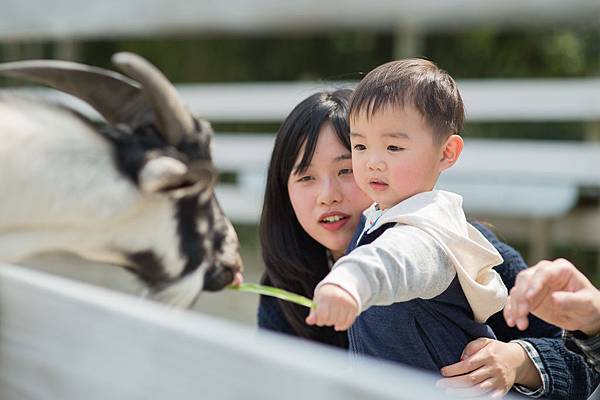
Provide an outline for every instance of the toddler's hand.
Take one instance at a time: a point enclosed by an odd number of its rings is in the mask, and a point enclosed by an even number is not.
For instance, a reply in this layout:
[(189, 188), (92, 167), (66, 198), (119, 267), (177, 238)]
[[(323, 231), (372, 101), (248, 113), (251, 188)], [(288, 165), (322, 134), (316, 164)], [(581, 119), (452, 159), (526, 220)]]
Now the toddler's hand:
[(307, 325), (328, 326), (334, 326), (335, 331), (340, 331), (347, 330), (353, 323), (359, 312), (357, 302), (347, 291), (336, 285), (332, 284), (324, 284), (315, 291), (313, 300), (316, 304), (315, 308), (311, 309), (310, 313), (306, 319)]

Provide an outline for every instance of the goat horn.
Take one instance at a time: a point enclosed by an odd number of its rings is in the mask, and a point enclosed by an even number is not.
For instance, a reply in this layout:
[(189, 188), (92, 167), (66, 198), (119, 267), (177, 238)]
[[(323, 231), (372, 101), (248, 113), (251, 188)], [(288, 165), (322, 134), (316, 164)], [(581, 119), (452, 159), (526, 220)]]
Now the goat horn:
[(116, 72), (72, 62), (55, 60), (28, 60), (0, 64), (0, 74), (12, 77), (30, 80), (47, 85), (72, 95), (88, 103), (102, 115), (110, 125), (115, 125), (122, 123), (130, 124), (150, 109), (138, 84), (130, 79)]
[(141, 83), (145, 95), (152, 106), (156, 119), (156, 123), (168, 143), (175, 145), (179, 143), (182, 137), (193, 132), (194, 124), (193, 118), (174, 87), (169, 81), (158, 69), (145, 59), (135, 54), (127, 52), (121, 52), (113, 55), (112, 61), (122, 72)]

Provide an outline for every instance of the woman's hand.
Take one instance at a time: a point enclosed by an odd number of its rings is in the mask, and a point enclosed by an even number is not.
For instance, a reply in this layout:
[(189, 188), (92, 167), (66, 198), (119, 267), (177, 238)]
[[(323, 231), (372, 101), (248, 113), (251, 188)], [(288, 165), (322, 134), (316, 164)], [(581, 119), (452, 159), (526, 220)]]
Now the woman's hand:
[(582, 273), (571, 263), (563, 258), (552, 261), (542, 261), (518, 274), (514, 287), (511, 290), (504, 312), (505, 320), (509, 326), (516, 326), (523, 331), (528, 325), (527, 314), (531, 313), (550, 323), (569, 330), (581, 330), (589, 336), (595, 336), (600, 330), (600, 293)]
[(345, 290), (338, 286), (333, 284), (325, 284), (317, 288), (314, 295), (315, 308), (311, 309), (310, 313), (306, 319), (307, 325), (328, 326), (333, 326), (336, 331), (346, 330), (352, 325), (358, 314), (358, 304), (354, 298)]
[(446, 388), (451, 394), (468, 397), (473, 397), (485, 395), (494, 398), (499, 398), (506, 394), (512, 387), (516, 383), (535, 389), (541, 386), (542, 382), (537, 370), (525, 351), (518, 343), (506, 343), (486, 338), (479, 338), (469, 343), (465, 348), (459, 362), (442, 368), (441, 372), (444, 377), (437, 382), (438, 387)]

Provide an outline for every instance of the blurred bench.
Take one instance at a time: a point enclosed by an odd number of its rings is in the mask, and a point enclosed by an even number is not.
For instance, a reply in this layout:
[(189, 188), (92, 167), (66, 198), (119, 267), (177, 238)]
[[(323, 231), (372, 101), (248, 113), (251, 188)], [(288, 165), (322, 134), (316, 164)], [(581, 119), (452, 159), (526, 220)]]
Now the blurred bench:
[[(584, 219), (577, 205), (582, 196), (598, 197), (600, 190), (600, 144), (585, 142), (468, 139), (458, 164), (442, 174), (437, 187), (459, 193), (463, 196), (465, 209), (470, 216), (493, 222), (507, 236), (531, 240), (532, 248), (531, 260), (547, 255), (550, 240), (574, 243), (600, 248), (600, 213), (597, 207), (585, 213)], [(234, 184), (222, 184), (216, 189), (219, 199), (229, 216), (235, 221), (243, 223), (256, 223), (259, 219), (267, 167), (274, 139), (273, 135), (216, 134), (214, 152), (215, 163), (223, 171), (234, 172), (238, 178)], [(554, 229), (553, 221), (559, 221)]]
[[(551, 243), (575, 244), (598, 249), (600, 245), (600, 208), (596, 205), (600, 195), (600, 146), (595, 142), (468, 139), (460, 160), (456, 166), (442, 175), (438, 187), (463, 194), (466, 212), (471, 216), (490, 222), (510, 240), (526, 240), (531, 244), (528, 258), (531, 262), (548, 256)], [(598, 138), (600, 115), (600, 78), (551, 80), (469, 80), (459, 82), (469, 121), (485, 122), (528, 121), (549, 121), (553, 122), (580, 121), (587, 123), (589, 136)], [(247, 83), (179, 86), (181, 91), (193, 110), (216, 122), (281, 121), (299, 101), (317, 90), (345, 87), (353, 87), (351, 83), (302, 82), (298, 83)], [(254, 223), (259, 219), (266, 167), (273, 141), (273, 136), (217, 134), (215, 148), (215, 161), (220, 168), (238, 173), (237, 185), (220, 185), (218, 192), (228, 214), (237, 222)], [(581, 201), (591, 203), (586, 207), (580, 206)]]
[[(533, 261), (548, 256), (551, 242), (582, 245), (596, 249), (600, 248), (600, 208), (597, 203), (600, 196), (600, 148), (596, 142), (537, 141), (469, 139), (458, 164), (442, 176), (439, 187), (463, 194), (466, 211), (472, 216), (492, 222), (510, 240), (528, 240), (531, 245), (528, 260)], [(467, 80), (459, 82), (468, 120), (480, 122), (532, 121), (561, 122), (569, 121), (586, 122), (590, 138), (600, 139), (600, 78), (546, 79)], [(281, 122), (297, 103), (315, 91), (354, 86), (353, 82), (267, 82), (263, 83), (183, 84), (177, 87), (193, 112), (215, 122), (230, 123)], [(237, 223), (257, 223), (260, 214), (266, 169), (273, 142), (273, 135), (242, 134), (230, 135), (218, 132), (215, 139), (214, 157), (218, 168), (236, 176), (235, 184), (221, 184), (216, 191), (226, 211)], [(67, 95), (40, 89), (24, 89), (58, 98), (92, 117), (99, 117), (90, 107)], [(581, 202), (589, 204), (582, 208)]]
[[(458, 82), (465, 105), (467, 120), (480, 122), (491, 121), (600, 121), (600, 78), (576, 78), (572, 79), (537, 79), (463, 80)], [(281, 121), (298, 102), (316, 91), (335, 88), (353, 87), (356, 82), (326, 82), (312, 81), (302, 82), (227, 83), (221, 84), (187, 84), (178, 86), (179, 91), (186, 99), (192, 110), (214, 122), (250, 122)]]

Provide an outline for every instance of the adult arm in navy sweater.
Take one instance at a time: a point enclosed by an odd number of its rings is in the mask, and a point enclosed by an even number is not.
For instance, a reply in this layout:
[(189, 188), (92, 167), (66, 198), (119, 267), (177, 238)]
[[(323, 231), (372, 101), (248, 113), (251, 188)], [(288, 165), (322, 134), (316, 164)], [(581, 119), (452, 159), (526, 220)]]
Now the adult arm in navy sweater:
[[(543, 396), (550, 399), (587, 399), (600, 382), (600, 375), (587, 365), (583, 357), (570, 351), (566, 348), (562, 339), (562, 330), (531, 315), (529, 327), (524, 331), (509, 327), (504, 319), (501, 311), (489, 318), (487, 322), (492, 328), (499, 340), (506, 342), (517, 339), (527, 341), (537, 350), (549, 379), (548, 386)], [(473, 223), (496, 248), (504, 259), (504, 263), (494, 268), (500, 275), (509, 291), (514, 285), (517, 274), (527, 266), (520, 254), (511, 247), (502, 242), (488, 229), (483, 224)]]

